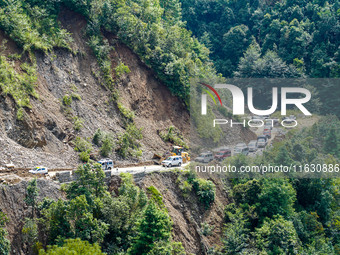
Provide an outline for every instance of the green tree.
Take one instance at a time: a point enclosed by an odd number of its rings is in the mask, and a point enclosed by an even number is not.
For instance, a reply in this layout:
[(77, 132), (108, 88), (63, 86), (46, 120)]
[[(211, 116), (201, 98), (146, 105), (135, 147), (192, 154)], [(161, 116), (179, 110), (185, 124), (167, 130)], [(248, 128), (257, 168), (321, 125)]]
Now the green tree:
[(41, 210), (41, 216), (40, 220), (46, 230), (48, 237), (48, 244), (60, 244), (63, 240), (68, 238), (72, 238), (73, 236), (71, 232), (71, 226), (69, 221), (67, 217), (68, 205), (67, 201), (61, 200), (54, 201), (50, 204)]
[(0, 254), (7, 255), (9, 254), (10, 250), (10, 242), (6, 237), (8, 234), (5, 228), (6, 223), (8, 220), (5, 214), (1, 211), (0, 212)]
[(248, 228), (248, 223), (247, 218), (241, 208), (237, 208), (234, 204), (229, 204), (226, 208), (226, 218), (228, 222), (225, 226), (222, 239), (223, 245), (223, 249), (226, 254), (239, 254), (248, 247), (249, 240), (250, 236), (250, 231)]
[(104, 134), (101, 130), (102, 129), (97, 129), (93, 137), (92, 141), (95, 145), (100, 146), (100, 144), (103, 138)]
[(36, 178), (34, 179), (28, 183), (28, 185), (26, 189), (26, 195), (24, 200), (27, 205), (32, 207), (32, 218), (34, 218), (34, 213), (36, 208), (37, 198), (39, 194), (39, 190), (37, 186), (37, 180)]
[(92, 209), (87, 202), (85, 195), (81, 195), (69, 201), (68, 208), (67, 207), (66, 217), (70, 225), (70, 231), (73, 237), (77, 238), (81, 238), (83, 240), (87, 240), (92, 243), (96, 242), (101, 243), (103, 242), (104, 238), (108, 231), (108, 225), (100, 220), (95, 218), (92, 213)]
[(53, 246), (48, 246), (47, 250), (41, 250), (39, 251), (39, 255), (106, 255), (101, 250), (100, 246), (96, 243), (95, 244), (91, 244), (87, 241), (82, 241), (82, 240), (78, 238), (76, 239), (69, 239), (65, 240), (65, 243), (60, 247), (55, 245)]
[(286, 179), (277, 178), (277, 179), (262, 179), (261, 191), (259, 195), (258, 194), (259, 200), (259, 204), (257, 209), (261, 218), (264, 219), (264, 217), (272, 217), (276, 215), (281, 215), (287, 218), (293, 214), (294, 210), (294, 203), (296, 200), (296, 192), (289, 181)]
[(94, 201), (96, 197), (100, 197), (106, 194), (106, 186), (104, 181), (105, 177), (105, 173), (102, 169), (100, 164), (94, 163), (96, 164), (86, 164), (80, 165), (75, 173), (77, 180), (68, 185), (66, 189), (67, 195), (70, 200), (76, 197), (81, 195), (85, 195), (88, 203), (93, 206), (95, 202)]
[(164, 241), (160, 241), (156, 243), (155, 243), (154, 247), (146, 254), (151, 255), (185, 255), (186, 253), (182, 245), (182, 243), (178, 242), (170, 242)]
[(132, 240), (137, 234), (137, 222), (139, 222), (143, 214), (148, 199), (144, 191), (134, 185), (131, 174), (121, 174), (122, 182), (118, 191), (119, 195), (117, 196), (104, 196), (101, 200), (102, 204), (100, 208), (101, 219), (109, 225), (109, 234), (106, 236), (105, 243), (111, 253), (117, 253), (122, 250), (127, 250), (130, 246)]
[(102, 141), (102, 145), (100, 149), (100, 154), (104, 157), (110, 156), (109, 155), (113, 149), (114, 144), (113, 142), (113, 138), (110, 136), (112, 135), (106, 134)]
[(278, 153), (275, 158), (275, 163), (279, 165), (288, 166), (292, 163), (292, 160), (290, 155), (286, 147), (287, 146), (281, 146), (278, 152)]
[(324, 148), (325, 152), (335, 156), (340, 156), (339, 150), (338, 137), (336, 133), (336, 132), (335, 128), (331, 128), (326, 135), (324, 144)]
[(145, 211), (139, 227), (139, 233), (134, 244), (132, 246), (131, 250), (131, 254), (139, 254), (143, 255), (146, 254), (155, 247), (155, 244), (160, 241), (168, 241), (171, 236), (171, 221), (169, 217), (165, 211), (158, 209), (154, 202), (150, 201)]
[(193, 180), (193, 187), (195, 191), (199, 198), (199, 201), (203, 204), (206, 209), (208, 209), (214, 201), (215, 199), (215, 189), (216, 189), (214, 184), (212, 181), (203, 179), (202, 178), (198, 178)]
[(224, 74), (231, 75), (230, 70), (234, 69), (233, 67), (237, 66), (238, 62), (240, 58), (243, 54), (244, 50), (246, 50), (250, 44), (252, 40), (251, 39), (251, 34), (249, 29), (246, 25), (242, 24), (231, 28), (223, 37), (223, 41), (224, 45), (223, 49), (223, 53), (226, 58), (226, 59), (230, 60), (230, 65), (225, 65), (224, 68), (229, 68), (229, 71), (228, 69), (224, 70), (222, 70)]
[(25, 218), (25, 222), (23, 227), (22, 229), (23, 239), (28, 245), (28, 251), (32, 252), (36, 246), (38, 239), (38, 227), (37, 223), (35, 219)]
[(261, 228), (257, 228), (255, 233), (256, 243), (259, 248), (265, 252), (266, 250), (270, 254), (299, 254), (300, 242), (294, 226), (292, 222), (285, 220), (282, 216), (278, 216), (273, 219), (266, 220)]
[(325, 223), (330, 220), (332, 209), (332, 204), (337, 203), (335, 198), (337, 195), (335, 180), (331, 179), (312, 178), (310, 179), (300, 179), (295, 182), (296, 189), (297, 193), (297, 199), (300, 205), (304, 207), (308, 211), (317, 212), (318, 217), (319, 215), (321, 223)]
[(303, 244), (310, 244), (319, 240), (320, 239), (324, 238), (324, 233), (325, 235), (324, 229), (321, 222), (318, 221), (319, 216), (314, 212), (308, 213), (305, 211), (301, 211), (294, 216), (293, 219), (294, 226), (296, 230), (300, 240), (301, 240)]

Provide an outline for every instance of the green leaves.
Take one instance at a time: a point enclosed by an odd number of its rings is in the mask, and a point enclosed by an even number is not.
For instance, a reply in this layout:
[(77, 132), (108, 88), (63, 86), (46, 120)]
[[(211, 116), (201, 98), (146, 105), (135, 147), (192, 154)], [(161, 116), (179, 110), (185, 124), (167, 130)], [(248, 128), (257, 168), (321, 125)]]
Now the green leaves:
[(21, 1), (7, 1), (0, 9), (0, 28), (4, 30), (12, 39), (26, 51), (31, 52), (35, 50), (41, 50), (45, 52), (52, 50), (53, 47), (57, 47), (70, 48), (69, 43), (71, 42), (71, 38), (69, 34), (66, 30), (60, 29), (56, 19), (56, 16), (48, 12), (48, 10), (37, 6), (32, 6), (28, 3)]
[(262, 184), (261, 191), (258, 196), (259, 206), (259, 213), (262, 218), (267, 217), (272, 217), (275, 215), (281, 215), (285, 217), (289, 217), (294, 211), (293, 205), (296, 200), (296, 192), (290, 183), (287, 179), (275, 178), (277, 179), (263, 179)]
[(0, 87), (2, 91), (5, 95), (10, 94), (13, 98), (18, 108), (17, 116), (20, 121), (24, 116), (24, 112), (23, 107), (31, 108), (30, 101), (30, 96), (38, 98), (38, 95), (34, 89), (36, 85), (37, 79), (35, 66), (31, 66), (25, 63), (21, 65), (22, 72), (15, 71), (15, 65), (14, 61), (10, 62), (5, 56), (0, 56)]
[(117, 148), (117, 152), (124, 158), (128, 157), (129, 156), (137, 157), (141, 156), (141, 152), (140, 148), (141, 146), (139, 142), (143, 137), (142, 134), (142, 129), (138, 129), (134, 124), (128, 124), (126, 129), (124, 133), (120, 134), (118, 138)]
[(5, 228), (5, 225), (8, 220), (5, 214), (1, 211), (0, 212), (0, 254), (7, 255), (9, 254), (10, 250), (10, 242), (6, 237), (8, 234)]
[(91, 164), (86, 164), (80, 165), (75, 173), (77, 177), (77, 181), (72, 182), (67, 188), (66, 191), (69, 199), (71, 199), (81, 195), (85, 195), (91, 207), (94, 203), (94, 197), (103, 197), (106, 193), (106, 186), (104, 182), (105, 174), (102, 169), (100, 164), (97, 163), (93, 165)]
[(95, 242), (102, 243), (106, 234), (108, 233), (108, 225), (100, 220), (95, 218), (92, 212), (93, 207), (88, 204), (85, 195), (80, 195), (82, 196), (78, 196), (71, 200), (69, 202), (67, 210), (67, 218), (70, 225), (70, 231), (72, 236), (81, 238), (83, 240), (87, 240), (93, 243)]
[(95, 243), (96, 244), (91, 244), (87, 241), (83, 241), (79, 238), (75, 239), (69, 239), (65, 240), (65, 243), (60, 247), (55, 245), (53, 246), (48, 246), (47, 250), (46, 251), (42, 250), (39, 251), (39, 255), (104, 255), (107, 253), (103, 253), (99, 245)]
[(133, 245), (130, 251), (131, 254), (139, 254), (143, 255), (148, 254), (149, 251), (154, 247), (156, 242), (163, 241), (167, 242), (171, 236), (171, 221), (167, 213), (162, 210), (158, 209), (154, 202), (150, 201), (145, 211), (142, 219), (139, 226), (139, 233), (136, 239), (136, 241)]
[(260, 250), (266, 251), (270, 251), (270, 254), (299, 254), (300, 241), (297, 234), (293, 224), (291, 221), (286, 221), (283, 217), (279, 216), (273, 219), (265, 221), (262, 227), (257, 229), (255, 233), (256, 243)]
[(37, 186), (37, 180), (36, 178), (29, 182), (29, 183), (26, 190), (26, 195), (24, 200), (27, 205), (32, 207), (32, 218), (34, 217), (34, 213), (37, 201), (37, 198), (39, 194), (39, 190)]

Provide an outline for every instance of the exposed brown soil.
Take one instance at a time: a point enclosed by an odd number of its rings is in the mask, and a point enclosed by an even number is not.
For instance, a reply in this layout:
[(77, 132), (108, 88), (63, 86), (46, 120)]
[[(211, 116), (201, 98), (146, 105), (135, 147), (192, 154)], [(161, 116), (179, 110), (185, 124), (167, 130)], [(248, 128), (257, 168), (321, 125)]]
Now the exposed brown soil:
[[(0, 167), (7, 163), (14, 163), (16, 167), (25, 167), (29, 168), (39, 165), (55, 168), (75, 167), (79, 162), (78, 156), (73, 147), (72, 141), (76, 136), (91, 137), (98, 128), (104, 131), (110, 132), (116, 137), (123, 132), (125, 126), (115, 102), (112, 101), (111, 92), (101, 85), (100, 69), (85, 36), (86, 20), (78, 14), (63, 8), (59, 16), (60, 24), (71, 33), (73, 38), (72, 48), (76, 55), (64, 49), (56, 49), (48, 55), (40, 52), (36, 52), (38, 79), (36, 90), (39, 95), (39, 99), (31, 98), (32, 109), (26, 109), (25, 119), (21, 121), (16, 119), (16, 107), (11, 96), (1, 96), (0, 105), (0, 151), (3, 155), (0, 160)], [(169, 91), (156, 77), (154, 73), (125, 45), (114, 40), (114, 35), (106, 35), (115, 49), (111, 54), (113, 70), (120, 61), (126, 64), (131, 71), (116, 81), (120, 96), (119, 101), (127, 108), (135, 112), (135, 122), (137, 127), (143, 129), (143, 138), (142, 142), (143, 155), (139, 161), (131, 159), (124, 160), (114, 153), (110, 157), (120, 165), (149, 161), (155, 152), (162, 153), (169, 148), (168, 144), (163, 142), (158, 134), (160, 130), (164, 130), (170, 126), (175, 126), (186, 135), (189, 129), (189, 114), (183, 104), (175, 97)], [(6, 40), (7, 50), (0, 53), (7, 55), (21, 52), (20, 48), (0, 30), (0, 44)], [(74, 99), (69, 110), (61, 106), (61, 99), (66, 95), (70, 95), (74, 93), (78, 94), (82, 100)], [(83, 129), (79, 132), (74, 130), (72, 118), (76, 116), (84, 120)]]
[[(146, 175), (139, 184), (139, 185), (145, 189), (150, 186), (156, 187), (162, 195), (165, 206), (173, 222), (173, 237), (174, 241), (182, 242), (185, 249), (188, 254), (207, 254), (209, 247), (217, 246), (221, 245), (221, 239), (224, 221), (224, 208), (228, 201), (228, 195), (225, 189), (225, 187), (218, 175), (212, 175), (200, 173), (200, 177), (211, 180), (216, 186), (216, 192), (215, 201), (208, 210), (204, 209), (204, 206), (199, 202), (197, 197), (193, 192), (188, 196), (183, 196), (183, 194), (176, 183), (178, 173), (171, 171), (166, 172), (156, 172)], [(202, 223), (208, 224), (212, 228), (212, 232), (206, 236), (202, 234)]]
[[(9, 238), (11, 242), (11, 254), (27, 254), (24, 246), (23, 245), (22, 234), (22, 230), (24, 222), (25, 217), (31, 217), (31, 210), (27, 206), (24, 201), (26, 190), (28, 183), (27, 181), (22, 181), (14, 185), (0, 185), (0, 210), (6, 214), (9, 220), (9, 222), (6, 227), (9, 233)], [(39, 196), (38, 199), (39, 202), (43, 200), (43, 198), (48, 197), (55, 200), (63, 197), (61, 192), (59, 190), (59, 185), (51, 181), (40, 179), (38, 179)]]

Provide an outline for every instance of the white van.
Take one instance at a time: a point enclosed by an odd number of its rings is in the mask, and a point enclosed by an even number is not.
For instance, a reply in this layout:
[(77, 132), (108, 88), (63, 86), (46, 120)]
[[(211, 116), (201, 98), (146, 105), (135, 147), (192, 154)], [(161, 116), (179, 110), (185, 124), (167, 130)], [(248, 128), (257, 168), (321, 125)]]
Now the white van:
[(107, 170), (112, 170), (114, 166), (113, 160), (109, 159), (103, 159), (97, 162), (100, 164), (101, 164), (102, 168), (104, 171)]

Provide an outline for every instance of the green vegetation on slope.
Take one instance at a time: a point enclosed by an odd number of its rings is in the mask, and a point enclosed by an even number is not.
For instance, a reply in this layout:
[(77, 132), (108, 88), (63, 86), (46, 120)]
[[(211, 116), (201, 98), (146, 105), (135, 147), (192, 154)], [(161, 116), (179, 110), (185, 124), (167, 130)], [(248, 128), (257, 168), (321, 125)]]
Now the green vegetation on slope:
[[(223, 244), (220, 250), (228, 254), (250, 253), (257, 254), (338, 254), (340, 249), (339, 206), (339, 178), (333, 178), (324, 179), (317, 176), (313, 178), (290, 179), (282, 177), (278, 178), (231, 179), (232, 193), (232, 203), (226, 206), (226, 227), (222, 238)], [(269, 164), (273, 165), (290, 164), (303, 165), (307, 163), (322, 164), (339, 164), (339, 152), (338, 147), (340, 143), (340, 121), (334, 116), (326, 116), (312, 126), (299, 131), (291, 131), (285, 141), (275, 143), (272, 149), (266, 150), (263, 155), (252, 158), (241, 155), (226, 160), (226, 164), (230, 164), (235, 166)]]
[(11, 95), (18, 107), (17, 116), (20, 120), (23, 116), (23, 107), (27, 107), (30, 108), (30, 96), (38, 97), (37, 93), (36, 93), (34, 88), (37, 80), (35, 67), (29, 65), (25, 63), (20, 66), (22, 72), (18, 72), (15, 68), (14, 62), (12, 62), (4, 56), (0, 56), (0, 86), (2, 93)]
[[(100, 164), (85, 164), (80, 166), (75, 173), (78, 177), (77, 181), (64, 185), (63, 189), (66, 194), (66, 198), (53, 201), (47, 198), (37, 205), (35, 203), (38, 193), (36, 186), (36, 180), (31, 181), (28, 186), (26, 203), (34, 208), (36, 214), (32, 215), (32, 219), (27, 219), (23, 231), (26, 237), (25, 242), (32, 251), (41, 249), (39, 254), (103, 254), (102, 251), (108, 254), (185, 254), (181, 243), (173, 242), (171, 238), (172, 222), (164, 206), (156, 204), (152, 194), (150, 200), (143, 190), (134, 185), (132, 175), (125, 173), (121, 173), (121, 184), (118, 188), (117, 193), (109, 193), (104, 182), (105, 176)], [(47, 252), (40, 248), (48, 246)], [(82, 249), (87, 249), (86, 253), (82, 253)], [(166, 253), (159, 253), (161, 251)]]
[(10, 251), (10, 243), (8, 239), (6, 237), (8, 233), (7, 232), (5, 228), (6, 223), (8, 220), (5, 214), (1, 211), (0, 212), (0, 253), (6, 255), (8, 255)]
[[(111, 76), (112, 69), (108, 54), (111, 48), (100, 32), (104, 30), (115, 34), (136, 53), (140, 56), (143, 61), (155, 71), (160, 80), (166, 84), (173, 93), (188, 104), (189, 96), (189, 78), (195, 75), (203, 77), (215, 74), (208, 57), (208, 50), (194, 38), (181, 21), (181, 9), (178, 0), (166, 1), (158, 1), (145, 0), (141, 1), (131, 0), (79, 1), (75, 0), (67, 1), (45, 1), (31, 0), (27, 1), (7, 1), (0, 4), (0, 29), (2, 29), (26, 51), (42, 50), (46, 52), (51, 50), (55, 47), (69, 48), (70, 35), (58, 25), (57, 17), (62, 4), (83, 15), (88, 21), (87, 34), (90, 38), (89, 44), (97, 57), (106, 85), (112, 89), (114, 81)], [(116, 70), (117, 76), (129, 70), (120, 65)]]

